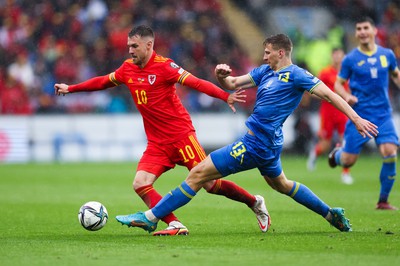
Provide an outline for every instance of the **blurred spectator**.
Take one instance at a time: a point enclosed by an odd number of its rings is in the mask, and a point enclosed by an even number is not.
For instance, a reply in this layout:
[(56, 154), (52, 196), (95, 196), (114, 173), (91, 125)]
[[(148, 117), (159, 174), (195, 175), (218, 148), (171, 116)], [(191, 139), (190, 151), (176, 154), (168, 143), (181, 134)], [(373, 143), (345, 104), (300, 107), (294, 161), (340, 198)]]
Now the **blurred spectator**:
[[(126, 45), (126, 34), (134, 25), (147, 24), (155, 29), (157, 37), (156, 48), (159, 53), (172, 59), (189, 71), (201, 78), (216, 82), (213, 73), (214, 66), (218, 63), (226, 63), (241, 74), (251, 68), (251, 61), (235, 40), (221, 15), (221, 7), (216, 0), (181, 1), (167, 0), (148, 0), (145, 5), (141, 1), (133, 0), (114, 1), (110, 0), (84, 0), (80, 1), (66, 0), (45, 0), (39, 1), (17, 0), (0, 0), (0, 68), (9, 69), (10, 73), (27, 87), (27, 91), (33, 112), (63, 112), (55, 103), (52, 88), (55, 79), (69, 83), (77, 83), (85, 77), (108, 73), (120, 65), (121, 60), (129, 58)], [(379, 39), (395, 51), (397, 57), (400, 58), (400, 22), (399, 1), (379, 0), (379, 6), (363, 1), (348, 1), (338, 0), (330, 1), (316, 0), (310, 1), (300, 0), (283, 2), (271, 0), (265, 6), (265, 1), (255, 0), (248, 1), (236, 0), (244, 11), (253, 9), (253, 14), (268, 14), (262, 8), (280, 5), (302, 6), (312, 4), (323, 5), (330, 9), (339, 20), (348, 20), (360, 12), (364, 13), (377, 12), (373, 17), (379, 17)], [(124, 89), (117, 92), (106, 92), (91, 102), (73, 98), (63, 99), (66, 112), (131, 112), (136, 110), (131, 108), (129, 92)], [(226, 110), (223, 104), (194, 92), (186, 92), (178, 86), (177, 90), (182, 90), (182, 100), (191, 112), (202, 111), (222, 111)], [(344, 28), (333, 27), (326, 37), (331, 42), (338, 42)], [(301, 45), (297, 45), (296, 54), (307, 56), (307, 41), (301, 53)], [(252, 109), (252, 101), (238, 107), (247, 112)], [(399, 91), (390, 91), (398, 99)], [(398, 102), (393, 108), (400, 110)], [(255, 90), (248, 90), (249, 95)], [(24, 51), (20, 54), (22, 46)]]
[(20, 49), (20, 50), (16, 52), (16, 61), (15, 61), (9, 65), (7, 70), (9, 75), (19, 82), (20, 82), (26, 87), (28, 91), (32, 89), (34, 85), (35, 77), (33, 67), (28, 58), (28, 53), (25, 49)]
[[(12, 75), (8, 73), (4, 75), (0, 74), (0, 114), (6, 114), (23, 115), (27, 115), (32, 113), (32, 109), (30, 105), (29, 100), (28, 94), (25, 89), (24, 85), (12, 76)], [(2, 78), (1, 76), (6, 76)]]

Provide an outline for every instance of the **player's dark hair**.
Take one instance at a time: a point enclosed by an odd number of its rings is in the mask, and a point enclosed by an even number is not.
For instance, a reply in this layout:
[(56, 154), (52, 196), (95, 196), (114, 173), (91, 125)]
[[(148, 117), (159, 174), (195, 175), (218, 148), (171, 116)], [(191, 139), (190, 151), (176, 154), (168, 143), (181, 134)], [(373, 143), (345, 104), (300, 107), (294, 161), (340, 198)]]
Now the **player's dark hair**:
[(355, 22), (357, 23), (355, 24), (360, 23), (368, 22), (373, 26), (375, 26), (375, 22), (374, 21), (371, 17), (367, 16), (361, 16), (357, 18)]
[(135, 27), (130, 31), (128, 35), (129, 37), (130, 38), (136, 35), (142, 37), (150, 37), (154, 38), (154, 33), (151, 27), (145, 25), (141, 25), (136, 27)]
[(339, 47), (336, 47), (332, 48), (331, 52), (332, 54), (338, 51), (344, 51), (343, 48), (338, 46)]
[(284, 34), (275, 34), (277, 35), (273, 35), (265, 39), (265, 40), (263, 43), (264, 46), (268, 45), (266, 44), (271, 44), (273, 49), (276, 50), (282, 49), (284, 50), (288, 53), (290, 53), (292, 50), (293, 45), (292, 42), (288, 36)]

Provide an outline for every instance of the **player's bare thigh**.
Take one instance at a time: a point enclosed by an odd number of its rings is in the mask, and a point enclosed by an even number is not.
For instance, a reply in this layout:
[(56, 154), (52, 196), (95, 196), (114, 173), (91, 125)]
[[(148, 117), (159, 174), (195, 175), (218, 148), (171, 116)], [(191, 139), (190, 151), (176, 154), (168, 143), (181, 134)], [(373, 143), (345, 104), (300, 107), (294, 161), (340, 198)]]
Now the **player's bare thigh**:
[(188, 177), (186, 179), (187, 184), (195, 191), (199, 191), (203, 186), (206, 189), (210, 189), (213, 184), (213, 180), (221, 178), (222, 176), (218, 171), (214, 165), (212, 161), (210, 156), (207, 156), (206, 158), (193, 168), (191, 170), (189, 173)]
[(281, 193), (287, 194), (288, 193), (289, 193), (293, 186), (293, 181), (287, 179), (283, 171), (282, 171), (280, 175), (276, 177), (272, 178), (268, 177), (269, 176), (264, 176), (264, 178), (269, 185), (275, 190)]

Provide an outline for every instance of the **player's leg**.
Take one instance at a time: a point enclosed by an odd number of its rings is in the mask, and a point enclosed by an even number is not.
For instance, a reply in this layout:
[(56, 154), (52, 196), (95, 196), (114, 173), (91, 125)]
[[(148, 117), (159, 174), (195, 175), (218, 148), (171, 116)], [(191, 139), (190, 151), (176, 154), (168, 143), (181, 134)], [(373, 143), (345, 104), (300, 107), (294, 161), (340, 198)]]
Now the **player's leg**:
[[(169, 146), (165, 145), (162, 147), (153, 143), (149, 143), (143, 155), (138, 164), (137, 171), (133, 183), (133, 189), (144, 202), (148, 208), (154, 207), (162, 198), (161, 194), (155, 189), (153, 185), (156, 180), (160, 176), (165, 172), (172, 168), (175, 165), (169, 160), (168, 154)], [(185, 226), (181, 224), (177, 217), (172, 213), (167, 215), (162, 219), (169, 227), (171, 224), (176, 225), (186, 228)]]
[(379, 149), (382, 155), (383, 160), (381, 169), (380, 174), (380, 186), (381, 184), (379, 199), (376, 208), (386, 210), (398, 210), (398, 208), (389, 204), (388, 199), (394, 183), (396, 174), (397, 152), (397, 145), (390, 143), (387, 143), (379, 145)]
[(365, 138), (360, 135), (355, 127), (353, 123), (346, 123), (346, 128), (344, 136), (344, 146), (340, 147), (336, 147), (329, 153), (328, 157), (328, 161), (329, 165), (333, 168), (337, 166), (340, 166), (349, 168), (356, 163), (362, 148), (364, 144), (370, 140), (369, 138)]
[(310, 150), (307, 162), (307, 167), (309, 171), (315, 170), (316, 166), (317, 158), (328, 151), (330, 149), (332, 136), (334, 131), (334, 120), (331, 116), (331, 114), (321, 110), (320, 117), (320, 127), (318, 133), (318, 141), (314, 147)]
[[(243, 149), (243, 141), (238, 141), (213, 152), (191, 170), (188, 176), (184, 182), (165, 196), (155, 207), (145, 212), (147, 219), (152, 222), (156, 222), (167, 214), (188, 203), (204, 185), (207, 182), (211, 180), (215, 180), (227, 175), (252, 168), (254, 163), (251, 161), (241, 161), (247, 149)], [(231, 156), (231, 151), (236, 151), (232, 153), (236, 156)]]
[(306, 186), (298, 182), (292, 181), (287, 179), (283, 171), (277, 177), (271, 178), (265, 175), (264, 177), (268, 184), (274, 189), (281, 193), (289, 196), (297, 202), (325, 218), (331, 225), (335, 226), (338, 230), (343, 231), (351, 231), (351, 226), (348, 219), (344, 215), (344, 210), (341, 208), (331, 208), (325, 203), (315, 194)]
[(212, 162), (211, 158), (209, 156), (190, 171), (188, 176), (185, 181), (181, 183), (178, 187), (171, 191), (159, 201), (155, 207), (143, 213), (141, 212), (131, 215), (131, 219), (136, 222), (131, 226), (143, 227), (146, 230), (154, 230), (159, 220), (175, 210), (187, 204), (203, 186), (205, 182), (222, 177)]
[[(343, 144), (343, 138), (345, 130), (346, 123), (348, 120), (347, 116), (346, 116), (341, 113), (337, 115), (336, 120), (335, 127), (339, 137), (339, 144), (340, 146), (342, 142)], [(341, 179), (342, 183), (349, 185), (353, 184), (354, 181), (352, 176), (350, 172), (350, 167), (342, 167)]]
[[(162, 195), (155, 189), (153, 185), (159, 174), (156, 175), (152, 173), (148, 172), (144, 170), (138, 170), (136, 174), (134, 179), (133, 186), (134, 190), (140, 198), (141, 198), (148, 208), (152, 208), (162, 199)], [(187, 228), (182, 225), (178, 218), (172, 213), (166, 216), (162, 219), (168, 226), (172, 225), (179, 226), (183, 228)], [(144, 164), (138, 165), (138, 169), (148, 169), (153, 172), (157, 173), (161, 173), (165, 172), (165, 167), (160, 165)]]
[(188, 176), (182, 184), (170, 192), (153, 208), (145, 212), (140, 212), (127, 216), (133, 221), (132, 226), (137, 226), (149, 231), (154, 231), (159, 220), (167, 214), (188, 203), (204, 185), (207, 181), (218, 179), (229, 174), (253, 168), (255, 163), (251, 160), (244, 160), (245, 149), (241, 149), (242, 142), (239, 141), (211, 153), (206, 159), (201, 162), (190, 171)]
[(380, 133), (376, 138), (376, 142), (383, 160), (381, 169), (380, 174), (380, 184), (381, 186), (379, 199), (376, 208), (386, 210), (397, 210), (398, 208), (393, 206), (388, 203), (388, 198), (392, 189), (393, 185), (395, 181), (396, 172), (397, 156), (397, 151), (399, 144), (398, 137), (396, 133), (394, 125), (392, 120), (389, 119), (379, 127)]
[[(218, 195), (224, 196), (232, 200), (244, 203), (255, 213), (260, 229), (264, 232), (268, 230), (268, 224), (270, 224), (269, 217), (264, 198), (259, 195), (256, 196), (251, 194), (246, 190), (235, 183), (231, 181), (223, 179), (219, 179), (215, 180), (211, 180), (203, 184), (203, 187), (208, 193)], [(199, 143), (195, 134), (194, 133), (189, 136), (187, 140), (183, 140), (176, 145), (182, 160), (176, 163), (185, 165), (190, 170), (192, 169), (196, 162), (203, 160), (206, 156), (205, 151)]]
[[(244, 203), (249, 207), (253, 207), (256, 202), (255, 196), (251, 194), (247, 191), (235, 183), (231, 181), (219, 179), (217, 180), (211, 180), (203, 184), (203, 186), (208, 193), (224, 196), (232, 200)], [(204, 160), (206, 158), (206, 154), (203, 148), (198, 141), (195, 133), (191, 133), (185, 141), (185, 139), (175, 145), (181, 160), (175, 163), (186, 166), (190, 170), (200, 161)]]

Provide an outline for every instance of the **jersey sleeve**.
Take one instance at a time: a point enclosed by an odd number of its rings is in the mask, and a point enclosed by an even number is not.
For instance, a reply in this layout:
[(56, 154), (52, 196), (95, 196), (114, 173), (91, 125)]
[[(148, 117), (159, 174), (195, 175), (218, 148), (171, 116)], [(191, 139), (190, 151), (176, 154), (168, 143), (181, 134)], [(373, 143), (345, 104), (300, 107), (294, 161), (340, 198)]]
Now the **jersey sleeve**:
[(309, 93), (313, 93), (313, 89), (319, 84), (321, 83), (321, 80), (317, 77), (312, 74), (308, 71), (304, 69), (300, 68), (298, 68), (294, 70), (294, 83), (296, 88), (304, 91), (305, 90), (311, 92)]
[(165, 62), (165, 66), (163, 70), (165, 71), (165, 77), (167, 77), (167, 80), (172, 83), (178, 83), (183, 84), (185, 79), (191, 74), (178, 65), (171, 59), (169, 59), (169, 60)]
[(340, 78), (344, 80), (348, 80), (350, 78), (351, 74), (351, 61), (349, 57), (350, 56), (345, 56), (342, 62), (341, 68), (339, 73), (338, 76)]
[(264, 64), (250, 71), (249, 75), (253, 84), (256, 86), (258, 86), (261, 82), (262, 78), (264, 77), (265, 73), (271, 70), (271, 68), (267, 65)]
[(125, 75), (127, 66), (128, 66), (128, 61), (132, 59), (128, 59), (124, 61), (124, 62), (116, 71), (109, 74), (109, 78), (111, 82), (115, 84), (117, 86), (126, 83), (125, 79), (126, 79)]

